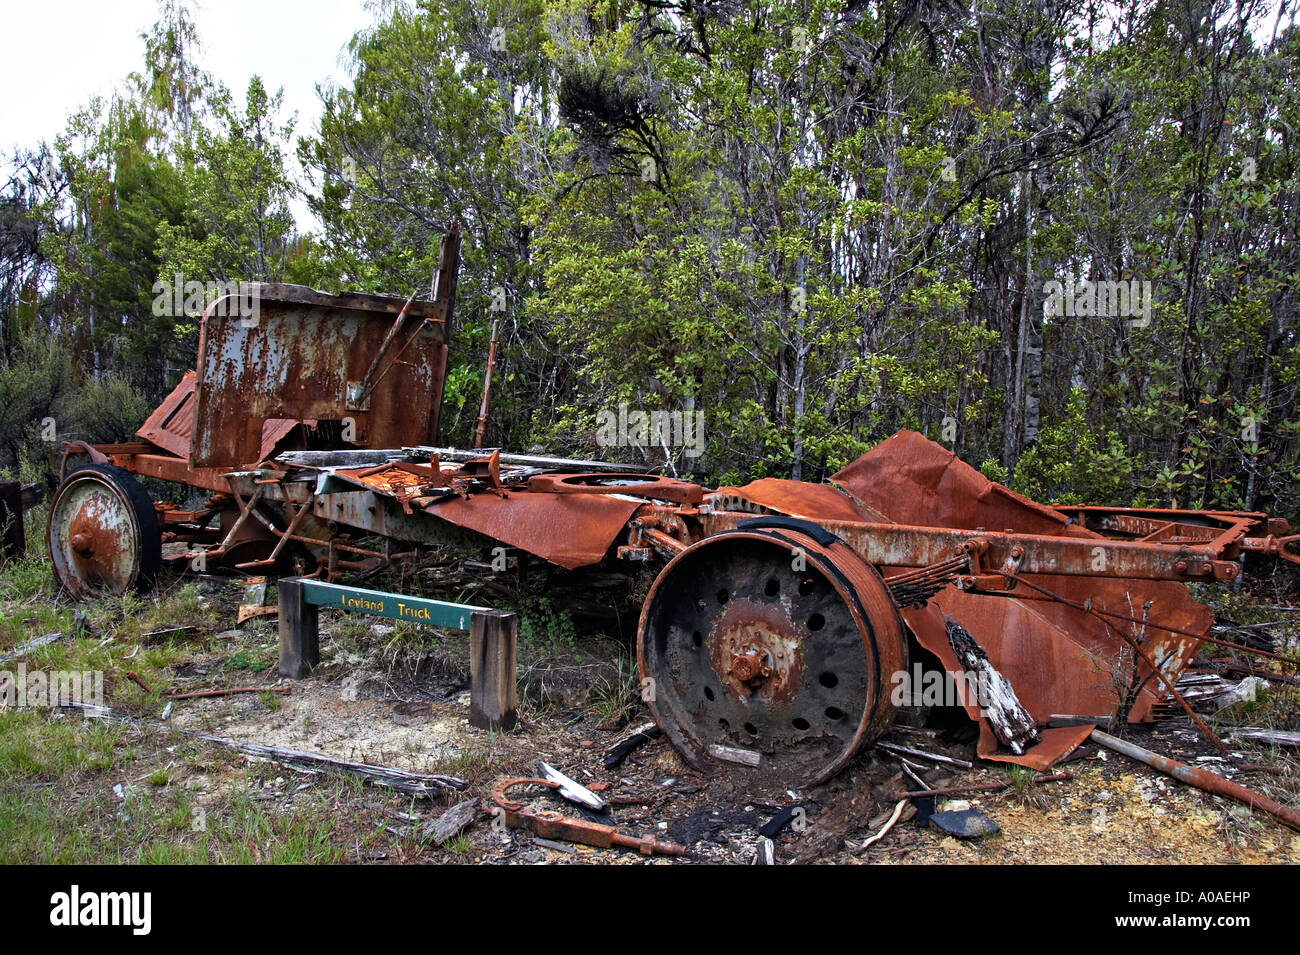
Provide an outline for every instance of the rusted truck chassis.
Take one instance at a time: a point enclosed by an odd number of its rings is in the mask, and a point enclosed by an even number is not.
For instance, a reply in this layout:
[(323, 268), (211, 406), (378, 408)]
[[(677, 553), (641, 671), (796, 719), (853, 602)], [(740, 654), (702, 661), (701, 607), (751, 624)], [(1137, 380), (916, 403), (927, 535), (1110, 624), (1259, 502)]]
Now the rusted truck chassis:
[[(1178, 697), (1173, 684), (1207, 638), (1212, 617), (1184, 585), (1233, 579), (1250, 553), (1300, 562), (1286, 522), (1255, 513), (1044, 506), (995, 484), (919, 433), (899, 432), (821, 485), (773, 479), (713, 489), (616, 464), (441, 447), (437, 436), (460, 249), (455, 226), (443, 241), (439, 269), (427, 302), (357, 294), (329, 295), (297, 286), (259, 285), (253, 316), (213, 301), (203, 315), (197, 364), (126, 444), (67, 444), (60, 488), (51, 502), (47, 538), (56, 576), (77, 597), (148, 588), (160, 570), (165, 542), (188, 567), (338, 577), (375, 568), (424, 546), (460, 539), (521, 550), (567, 570), (615, 562), (661, 565), (639, 619), (638, 660), (649, 706), (666, 735), (691, 764), (751, 767), (778, 785), (824, 782), (892, 723), (898, 707), (916, 701), (923, 655), (952, 678), (945, 686), (980, 724), (980, 755), (1044, 768), (1086, 736), (1090, 727), (1043, 728), (1053, 715), (1148, 720), (1155, 704)], [(1019, 727), (998, 719), (1007, 695), (984, 699), (974, 674), (997, 673), (1031, 719)], [(159, 478), (207, 496), (196, 508), (151, 499), (136, 476)]]

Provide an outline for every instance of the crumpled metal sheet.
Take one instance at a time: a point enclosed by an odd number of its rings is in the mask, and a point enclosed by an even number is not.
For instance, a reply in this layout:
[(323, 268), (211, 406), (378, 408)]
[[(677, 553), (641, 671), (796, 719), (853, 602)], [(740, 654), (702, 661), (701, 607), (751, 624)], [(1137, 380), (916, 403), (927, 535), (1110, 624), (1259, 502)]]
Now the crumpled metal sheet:
[[(146, 420), (137, 432), (137, 436), (183, 459), (189, 460), (194, 422), (196, 375), (195, 371), (187, 371), (174, 389)], [(257, 461), (242, 462), (243, 465), (253, 465), (273, 455), (279, 444), (300, 422), (287, 419), (268, 419), (263, 422), (261, 441)], [(309, 426), (315, 425), (315, 419), (302, 422)]]
[(477, 493), (466, 498), (456, 497), (428, 505), (424, 512), (538, 556), (568, 570), (599, 563), (623, 531), (630, 518), (645, 502), (612, 495), (558, 494), (512, 491), (502, 497), (492, 493)]
[(812, 520), (832, 520), (886, 522), (888, 518), (833, 486), (765, 477), (741, 487), (720, 487), (711, 495), (716, 503), (723, 505), (736, 500), (749, 502), (785, 515)]
[[(986, 651), (992, 664), (1010, 681), (1022, 703), (1039, 722), (1055, 714), (1098, 716), (1115, 714), (1119, 697), (1117, 674), (1125, 644), (1106, 623), (1091, 615), (1055, 602), (969, 594), (949, 587), (922, 609), (904, 609), (901, 613), (923, 647), (935, 654), (952, 674), (962, 672), (949, 645), (942, 615), (958, 621)], [(1015, 493), (983, 476), (948, 450), (915, 432), (901, 431), (832, 477), (833, 481), (895, 523), (972, 529), (1004, 530), (1081, 537), (1098, 536), (1067, 522), (1064, 514)], [(1036, 575), (1025, 579), (1071, 600), (1141, 619), (1145, 602), (1151, 601), (1148, 619), (1194, 633), (1207, 634), (1213, 614), (1193, 599), (1184, 585), (1172, 582)], [(1043, 768), (1072, 748), (1078, 733), (1049, 733), (1023, 757), (996, 754), (997, 742), (985, 721), (981, 720), (980, 756)], [(1192, 661), (1201, 641), (1149, 627), (1142, 645), (1172, 681)], [(1142, 721), (1165, 692), (1154, 677), (1146, 682), (1130, 712), (1130, 721)], [(967, 707), (973, 718), (980, 719), (974, 700)], [(1138, 672), (1149, 675), (1144, 663)]]

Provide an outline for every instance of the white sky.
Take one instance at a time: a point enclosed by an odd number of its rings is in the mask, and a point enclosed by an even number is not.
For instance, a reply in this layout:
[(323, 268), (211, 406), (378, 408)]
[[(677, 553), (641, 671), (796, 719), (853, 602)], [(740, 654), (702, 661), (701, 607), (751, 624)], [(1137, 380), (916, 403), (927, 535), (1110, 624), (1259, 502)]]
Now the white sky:
[[(95, 95), (105, 95), (120, 87), (127, 73), (143, 68), (144, 41), (139, 37), (159, 18), (156, 0), (23, 0), (4, 5), (5, 50), (0, 59), (0, 164), (18, 147), (32, 148), (42, 139), (51, 142), (64, 128), (67, 117)], [(201, 42), (197, 63), (233, 90), (241, 103), (250, 77), (259, 73), (269, 91), (284, 87), (283, 117), (298, 112), (295, 137), (316, 132), (320, 112), (316, 83), (345, 83), (346, 75), (340, 64), (343, 50), (354, 33), (375, 21), (363, 0), (199, 0), (195, 12)], [(293, 207), (301, 228), (313, 227), (300, 203)]]

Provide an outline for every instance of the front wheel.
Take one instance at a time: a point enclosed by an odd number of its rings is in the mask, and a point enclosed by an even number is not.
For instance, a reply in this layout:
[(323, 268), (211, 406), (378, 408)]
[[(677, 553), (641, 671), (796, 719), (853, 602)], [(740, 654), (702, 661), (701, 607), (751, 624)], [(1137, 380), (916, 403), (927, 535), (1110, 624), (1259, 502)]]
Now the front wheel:
[(161, 532), (153, 503), (140, 483), (128, 472), (112, 465), (91, 463), (80, 466), (66, 477), (51, 503), (47, 527), (47, 543), (57, 580), (68, 593), (77, 598), (120, 594), (132, 589), (144, 591), (151, 587), (161, 561)]

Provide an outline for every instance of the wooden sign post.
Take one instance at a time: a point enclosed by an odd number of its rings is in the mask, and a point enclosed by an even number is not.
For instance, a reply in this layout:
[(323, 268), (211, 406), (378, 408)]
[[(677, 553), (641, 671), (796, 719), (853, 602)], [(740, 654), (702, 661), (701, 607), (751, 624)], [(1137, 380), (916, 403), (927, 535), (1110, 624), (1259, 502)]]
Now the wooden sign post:
[(318, 608), (324, 607), (461, 630), (471, 631), (471, 725), (492, 730), (510, 730), (517, 721), (516, 659), (518, 615), (479, 607), (332, 584), (305, 578), (284, 578), (278, 581), (280, 659), (279, 674), (286, 679), (301, 679), (319, 664)]

